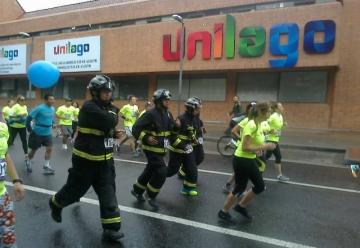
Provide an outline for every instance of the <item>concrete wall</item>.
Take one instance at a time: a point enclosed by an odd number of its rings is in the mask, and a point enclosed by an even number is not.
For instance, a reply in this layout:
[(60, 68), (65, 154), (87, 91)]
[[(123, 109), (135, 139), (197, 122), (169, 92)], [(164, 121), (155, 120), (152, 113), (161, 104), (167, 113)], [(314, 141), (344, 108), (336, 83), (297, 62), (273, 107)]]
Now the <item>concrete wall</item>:
[[(3, 22), (11, 21), (15, 20), (19, 18), (24, 14), (24, 10), (21, 7), (16, 0), (1, 0), (0, 3), (0, 23)], [(0, 32), (0, 35), (4, 35), (2, 34)], [(0, 30), (1, 32), (1, 27)]]

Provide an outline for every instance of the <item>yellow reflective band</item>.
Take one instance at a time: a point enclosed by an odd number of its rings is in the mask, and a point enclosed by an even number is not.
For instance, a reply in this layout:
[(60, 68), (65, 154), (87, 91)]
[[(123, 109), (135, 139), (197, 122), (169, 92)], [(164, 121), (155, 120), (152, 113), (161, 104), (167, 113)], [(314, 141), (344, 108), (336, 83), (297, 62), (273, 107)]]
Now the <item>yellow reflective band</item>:
[(146, 132), (149, 134), (153, 136), (162, 137), (166, 137), (171, 135), (171, 132), (169, 131), (160, 132), (150, 131), (151, 132)]
[(196, 187), (196, 184), (188, 182), (189, 181), (184, 180), (183, 184), (188, 186), (191, 187)]
[(146, 186), (144, 186), (137, 181), (135, 184), (136, 186), (142, 189), (146, 190)]
[(88, 134), (92, 134), (98, 136), (103, 136), (105, 135), (103, 131), (95, 129), (80, 127), (78, 125), (78, 131), (81, 133)]
[(264, 172), (266, 168), (266, 163), (262, 160), (258, 158), (256, 158), (256, 161), (258, 165), (258, 168), (260, 172)]
[(120, 223), (121, 221), (121, 217), (117, 217), (113, 218), (108, 218), (110, 219), (101, 218), (101, 223), (103, 224), (107, 224)]
[(160, 192), (160, 189), (157, 189), (152, 186), (148, 183), (147, 186), (148, 189), (153, 192), (156, 193)]
[(164, 148), (154, 147), (142, 144), (142, 149), (145, 150), (151, 151), (157, 153), (165, 153), (166, 151), (166, 149)]
[(142, 140), (146, 134), (143, 130), (140, 134), (140, 135), (138, 139), (142, 141)]
[(187, 174), (183, 171), (183, 167), (181, 166), (179, 171), (180, 175), (184, 176)]
[(55, 198), (55, 196), (52, 197), (52, 202), (56, 207), (61, 208), (63, 207), (59, 204), (57, 202)]
[(191, 140), (191, 138), (187, 136), (183, 135), (177, 135), (177, 137), (183, 140)]
[(105, 155), (92, 155), (85, 152), (80, 151), (74, 148), (73, 149), (73, 154), (74, 154), (82, 158), (84, 158), (88, 160), (95, 161), (102, 161), (111, 159), (113, 157), (113, 153), (112, 152)]
[(171, 145), (173, 146), (177, 146), (181, 141), (181, 139), (177, 138), (173, 144)]
[(168, 149), (173, 152), (182, 154), (186, 152), (185, 151), (180, 149), (174, 148), (173, 146), (169, 146), (169, 148)]

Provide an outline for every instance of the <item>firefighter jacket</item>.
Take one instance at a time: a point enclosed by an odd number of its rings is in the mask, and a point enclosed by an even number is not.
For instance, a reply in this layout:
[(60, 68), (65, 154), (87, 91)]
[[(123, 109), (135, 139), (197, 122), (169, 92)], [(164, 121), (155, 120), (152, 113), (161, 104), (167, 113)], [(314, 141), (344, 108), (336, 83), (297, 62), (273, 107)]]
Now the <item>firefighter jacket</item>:
[[(161, 154), (165, 154), (169, 146), (169, 139), (175, 125), (174, 120), (172, 114), (168, 110), (161, 108), (155, 107), (148, 111), (143, 114), (135, 123), (132, 129), (132, 133), (134, 137), (142, 142), (142, 150)], [(148, 143), (148, 136), (153, 136), (157, 140), (157, 144), (153, 145)]]
[(169, 149), (170, 150), (177, 153), (191, 153), (192, 151), (192, 145), (197, 143), (195, 124), (196, 120), (195, 116), (192, 115), (187, 112), (186, 112), (178, 117), (178, 119), (180, 122), (180, 127), (177, 127), (175, 131), (175, 135), (173, 136), (172, 137)]
[(113, 150), (115, 130), (118, 120), (118, 115), (119, 109), (110, 103), (105, 104), (96, 99), (94, 99), (89, 101), (85, 102), (79, 113), (78, 122), (78, 135), (75, 141), (73, 152), (73, 154), (82, 158), (94, 161), (102, 161), (112, 159), (113, 155)]

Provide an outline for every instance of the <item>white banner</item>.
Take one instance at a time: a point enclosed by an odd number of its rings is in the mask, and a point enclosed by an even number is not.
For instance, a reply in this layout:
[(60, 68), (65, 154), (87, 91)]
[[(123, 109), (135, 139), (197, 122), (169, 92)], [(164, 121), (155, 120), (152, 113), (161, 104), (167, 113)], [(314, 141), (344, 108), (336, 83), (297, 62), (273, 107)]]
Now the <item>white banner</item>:
[(12, 45), (0, 46), (0, 75), (25, 74), (26, 74), (26, 68), (27, 48), (26, 44), (15, 44), (17, 45)]
[(60, 40), (52, 41), (45, 42), (45, 60), (49, 61), (58, 67), (61, 72), (72, 72), (95, 71), (101, 71), (101, 47), (100, 36), (92, 36), (90, 37), (85, 37), (81, 38)]

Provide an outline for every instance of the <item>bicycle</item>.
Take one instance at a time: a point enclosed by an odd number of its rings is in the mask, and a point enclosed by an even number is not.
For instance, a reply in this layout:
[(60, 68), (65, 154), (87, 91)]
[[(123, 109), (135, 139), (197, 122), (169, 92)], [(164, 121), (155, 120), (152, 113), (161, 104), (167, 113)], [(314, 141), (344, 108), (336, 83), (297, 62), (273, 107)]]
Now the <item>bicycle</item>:
[(232, 136), (228, 135), (223, 135), (225, 136), (221, 136), (217, 141), (217, 150), (221, 155), (225, 157), (232, 157), (237, 147), (236, 144), (237, 142)]

